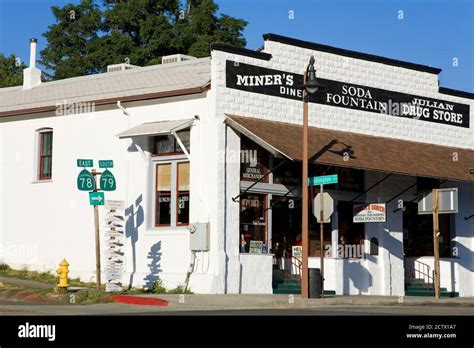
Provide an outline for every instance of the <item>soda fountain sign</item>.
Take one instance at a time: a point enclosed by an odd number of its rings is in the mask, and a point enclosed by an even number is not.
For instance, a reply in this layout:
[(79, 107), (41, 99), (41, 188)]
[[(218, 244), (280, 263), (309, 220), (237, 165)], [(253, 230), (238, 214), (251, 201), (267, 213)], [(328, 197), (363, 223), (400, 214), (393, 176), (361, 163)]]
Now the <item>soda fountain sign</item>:
[[(348, 83), (319, 78), (318, 81), (325, 86), (324, 90), (310, 96), (310, 102), (382, 114), (399, 117), (407, 117), (423, 121), (439, 123), (458, 127), (469, 128), (470, 122), (469, 117), (470, 105), (408, 94)], [(302, 90), (298, 87), (303, 84), (303, 75), (235, 62), (228, 60), (226, 64), (226, 87), (244, 91), (297, 100), (302, 100)]]

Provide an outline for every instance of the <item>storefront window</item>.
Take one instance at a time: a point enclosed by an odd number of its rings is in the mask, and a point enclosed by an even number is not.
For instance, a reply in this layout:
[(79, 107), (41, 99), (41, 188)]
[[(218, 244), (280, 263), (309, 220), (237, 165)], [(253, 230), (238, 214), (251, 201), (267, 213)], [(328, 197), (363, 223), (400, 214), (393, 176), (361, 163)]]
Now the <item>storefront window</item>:
[[(309, 256), (314, 257), (318, 257), (321, 255), (320, 250), (321, 241), (320, 240), (320, 223), (316, 219), (314, 215), (310, 211), (309, 216), (309, 228), (308, 232), (309, 240)], [(325, 255), (330, 251), (332, 238), (332, 222), (328, 222), (323, 224), (323, 232), (324, 244), (323, 248)], [(332, 256), (332, 254), (329, 255)]]
[(177, 194), (177, 225), (185, 225), (189, 224), (189, 192), (190, 170), (190, 162), (179, 162), (178, 165), (178, 178), (177, 187), (178, 185)]
[(241, 141), (241, 180), (246, 181), (253, 181), (268, 182), (268, 177), (262, 178), (268, 173), (269, 163), (269, 153), (264, 149), (257, 144), (253, 142), (247, 138), (242, 136)]
[(338, 183), (335, 187), (335, 189), (343, 191), (362, 192), (364, 189), (364, 171), (362, 170), (353, 169), (340, 167), (337, 167), (335, 172), (338, 174)]
[[(299, 162), (286, 161), (286, 162), (276, 169), (273, 173), (273, 183), (293, 186), (301, 184), (301, 163)], [(273, 158), (273, 169), (280, 165), (283, 159)]]
[(246, 253), (251, 252), (256, 253), (266, 251), (266, 230), (267, 226), (266, 219), (266, 205), (265, 203), (266, 195), (260, 194), (243, 194), (240, 200), (240, 226), (241, 252)]
[[(417, 203), (410, 203), (405, 206), (403, 217), (404, 245), (405, 255), (409, 257), (428, 256), (434, 256), (433, 237), (433, 217), (431, 214), (423, 215), (418, 215), (418, 207)], [(439, 214), (439, 229), (440, 233), (439, 240), (439, 249), (440, 257), (450, 257), (451, 232), (451, 214)]]
[(171, 221), (171, 162), (166, 164), (158, 164), (156, 168), (156, 213), (155, 224), (158, 226), (169, 226)]
[(339, 201), (337, 206), (338, 212), (338, 233), (339, 237), (337, 255), (344, 258), (359, 258), (363, 257), (364, 251), (363, 247), (365, 238), (364, 223), (353, 223), (353, 203), (351, 202)]

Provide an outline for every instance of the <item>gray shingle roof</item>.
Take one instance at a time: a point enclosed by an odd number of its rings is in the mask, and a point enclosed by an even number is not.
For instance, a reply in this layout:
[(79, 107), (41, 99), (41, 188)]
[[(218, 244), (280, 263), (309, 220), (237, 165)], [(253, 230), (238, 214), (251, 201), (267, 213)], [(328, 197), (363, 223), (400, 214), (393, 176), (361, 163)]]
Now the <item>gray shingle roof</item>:
[(58, 103), (74, 103), (95, 101), (99, 103), (107, 99), (132, 98), (146, 95), (163, 93), (183, 90), (202, 88), (210, 83), (210, 57), (169, 64), (141, 67), (123, 71), (98, 74), (47, 82), (28, 90), (23, 90), (22, 86), (5, 88), (0, 89), (0, 115), (6, 115), (26, 113), (28, 109), (39, 109), (53, 107)]

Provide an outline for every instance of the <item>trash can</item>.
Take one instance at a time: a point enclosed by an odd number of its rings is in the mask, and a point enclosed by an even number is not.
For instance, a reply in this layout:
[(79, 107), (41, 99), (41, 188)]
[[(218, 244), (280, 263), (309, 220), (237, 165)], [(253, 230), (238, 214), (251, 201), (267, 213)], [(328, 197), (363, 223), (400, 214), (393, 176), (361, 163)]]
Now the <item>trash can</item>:
[(309, 268), (309, 298), (321, 298), (321, 272), (319, 268)]

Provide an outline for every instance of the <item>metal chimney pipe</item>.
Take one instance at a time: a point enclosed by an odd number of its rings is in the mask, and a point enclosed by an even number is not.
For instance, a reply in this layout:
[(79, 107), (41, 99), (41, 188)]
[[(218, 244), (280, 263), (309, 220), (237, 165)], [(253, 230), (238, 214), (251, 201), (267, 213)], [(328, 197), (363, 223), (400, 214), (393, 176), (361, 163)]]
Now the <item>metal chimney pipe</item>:
[(37, 39), (35, 38), (31, 38), (30, 41), (30, 62), (29, 67), (31, 68), (35, 68), (36, 66), (36, 55)]

